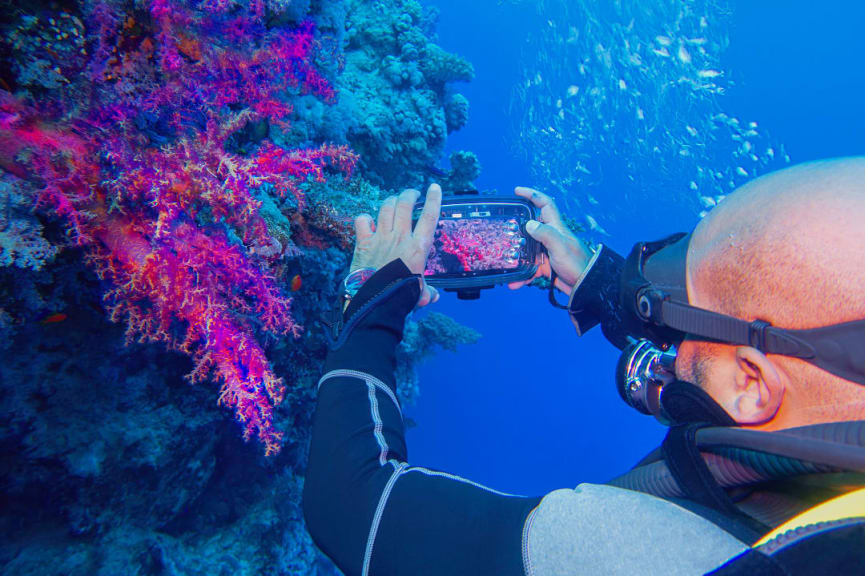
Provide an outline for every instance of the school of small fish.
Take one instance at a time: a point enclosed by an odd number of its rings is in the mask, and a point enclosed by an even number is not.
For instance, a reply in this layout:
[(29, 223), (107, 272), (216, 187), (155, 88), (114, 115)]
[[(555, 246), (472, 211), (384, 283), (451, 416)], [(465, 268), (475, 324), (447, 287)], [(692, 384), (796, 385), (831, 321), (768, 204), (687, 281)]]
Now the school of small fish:
[(540, 30), (530, 31), (523, 58), (524, 79), (514, 92), (511, 109), (518, 118), (517, 148), (531, 165), (535, 176), (571, 209), (581, 211), (589, 229), (604, 234), (600, 221), (615, 221), (623, 203), (657, 202), (659, 195), (667, 202), (685, 203), (702, 216), (742, 183), (790, 162), (789, 156), (754, 121), (745, 121), (725, 112), (725, 93), (736, 84), (722, 64), (722, 56), (729, 42), (730, 8), (725, 0), (537, 0), (535, 4), (546, 22)]

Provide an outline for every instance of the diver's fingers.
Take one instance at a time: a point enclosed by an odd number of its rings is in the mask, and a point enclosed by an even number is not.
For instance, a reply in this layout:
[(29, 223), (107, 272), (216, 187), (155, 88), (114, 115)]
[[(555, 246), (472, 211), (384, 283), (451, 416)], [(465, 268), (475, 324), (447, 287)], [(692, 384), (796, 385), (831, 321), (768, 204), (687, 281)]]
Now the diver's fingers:
[(438, 291), (435, 287), (430, 286), (424, 282), (423, 287), (417, 306), (419, 307), (423, 307), (432, 303), (434, 303), (438, 300), (440, 296)]
[(561, 278), (557, 277), (555, 282), (555, 286), (564, 293), (570, 295), (573, 291), (573, 286), (563, 281)]
[[(543, 268), (539, 268), (533, 277), (527, 280), (508, 283), (508, 288), (512, 290), (517, 290), (525, 286), (532, 284), (533, 281), (539, 277), (543, 276), (550, 279), (551, 274), (549, 266)], [(555, 286), (560, 290), (566, 294), (570, 294), (574, 287), (564, 282), (560, 277), (556, 277)]]
[(543, 193), (531, 188), (525, 187), (517, 187), (514, 192), (519, 196), (527, 199), (533, 203), (536, 207), (541, 209), (540, 217), (543, 222), (558, 227), (563, 227), (560, 213), (553, 198)]
[[(574, 288), (561, 280), (562, 279), (556, 278), (556, 287), (563, 292), (569, 294)], [(532, 280), (508, 283), (508, 288), (512, 290), (517, 290), (532, 283), (533, 278)]]
[(424, 250), (429, 251), (440, 215), (442, 198), (442, 192), (439, 184), (431, 184), (427, 191), (424, 207), (417, 224), (414, 233), (417, 238), (421, 239)]
[(354, 222), (356, 237), (356, 242), (359, 243), (366, 241), (374, 235), (374, 221), (370, 215), (365, 213), (357, 216)]
[(395, 210), (396, 208), (397, 200), (396, 196), (389, 196), (383, 203), (379, 211), (377, 225), (377, 232), (385, 233), (389, 233), (393, 230)]
[(412, 223), (412, 216), (415, 204), (420, 195), (419, 191), (412, 189), (407, 189), (400, 194), (397, 201), (396, 210), (394, 220), (394, 231), (401, 237), (411, 233)]
[(567, 249), (566, 246), (565, 238), (559, 230), (551, 225), (541, 223), (534, 220), (529, 220), (526, 224), (526, 230), (530, 236), (545, 246), (551, 258), (555, 258), (557, 255), (564, 256)]
[(539, 263), (533, 276), (527, 280), (508, 283), (508, 287), (513, 290), (516, 290), (530, 284), (540, 277), (550, 277), (550, 270), (549, 261), (545, 259), (545, 260)]
[(539, 207), (538, 202), (540, 198), (541, 193), (536, 190), (532, 188), (528, 187), (517, 186), (515, 189), (515, 194), (521, 197), (531, 201), (535, 206)]
[(517, 195), (527, 199), (533, 203), (537, 207), (543, 209), (548, 207), (558, 215), (558, 210), (552, 197), (535, 189), (526, 187), (516, 187), (515, 192)]

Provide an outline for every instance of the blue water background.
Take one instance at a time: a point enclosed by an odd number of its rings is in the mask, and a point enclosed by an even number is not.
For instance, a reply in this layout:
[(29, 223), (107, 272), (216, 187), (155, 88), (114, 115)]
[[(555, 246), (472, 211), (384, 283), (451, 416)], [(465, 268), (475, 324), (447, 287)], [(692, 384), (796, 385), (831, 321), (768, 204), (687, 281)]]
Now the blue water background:
[[(550, 307), (543, 292), (528, 288), (515, 293), (501, 287), (485, 293), (478, 302), (462, 302), (448, 294), (434, 307), (484, 334), (479, 344), (463, 347), (458, 353), (442, 352), (420, 368), (422, 391), (417, 405), (406, 411), (419, 425), (408, 432), (409, 456), (413, 463), (446, 470), (502, 490), (532, 495), (585, 482), (602, 482), (624, 471), (660, 442), (665, 429), (623, 405), (613, 387), (613, 372), (618, 353), (596, 330), (579, 339), (564, 313)], [(865, 3), (857, 1), (745, 0), (736, 3), (725, 68), (732, 71), (738, 83), (725, 99), (728, 114), (755, 120), (785, 146), (795, 163), (835, 156), (865, 154), (865, 33)], [(543, 190), (545, 183), (532, 181), (529, 164), (513, 155), (514, 118), (508, 113), (512, 87), (520, 80), (521, 46), (530, 27), (544, 24), (530, 3), (500, 5), (492, 0), (437, 0), (440, 10), (439, 41), (444, 48), (467, 57), (476, 67), (476, 80), (460, 89), (472, 101), (469, 125), (449, 138), (449, 148), (475, 150), (484, 168), (478, 186), (508, 192), (516, 185), (531, 185)], [(623, 253), (635, 242), (694, 227), (697, 215), (677, 208), (676, 198), (659, 189), (656, 199), (667, 207), (668, 218), (656, 222), (640, 219), (640, 206), (624, 207), (622, 217), (610, 229), (609, 245)]]

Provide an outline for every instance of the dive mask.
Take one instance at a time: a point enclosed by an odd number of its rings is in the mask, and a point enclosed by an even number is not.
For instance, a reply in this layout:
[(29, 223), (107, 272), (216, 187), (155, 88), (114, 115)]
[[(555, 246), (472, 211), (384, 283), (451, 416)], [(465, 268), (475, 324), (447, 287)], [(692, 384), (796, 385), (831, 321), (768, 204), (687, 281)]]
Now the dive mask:
[(790, 330), (776, 327), (763, 320), (748, 321), (688, 305), (686, 279), (686, 260), (690, 235), (678, 234), (657, 242), (639, 243), (634, 247), (625, 263), (620, 291), (620, 308), (623, 312), (624, 328), (630, 336), (618, 364), (616, 378), (618, 390), (624, 401), (644, 414), (652, 414), (665, 424), (672, 420), (663, 399), (665, 389), (675, 381), (675, 349), (686, 336), (690, 339), (754, 347), (765, 354), (778, 354), (802, 359), (843, 379), (865, 385), (865, 319), (810, 329)]

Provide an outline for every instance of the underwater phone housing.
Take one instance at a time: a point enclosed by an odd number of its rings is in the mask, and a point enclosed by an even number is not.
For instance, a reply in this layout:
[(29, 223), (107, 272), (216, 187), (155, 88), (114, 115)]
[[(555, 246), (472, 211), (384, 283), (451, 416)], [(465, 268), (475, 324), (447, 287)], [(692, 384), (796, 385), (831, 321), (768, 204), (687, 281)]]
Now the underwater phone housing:
[[(456, 293), (460, 299), (477, 299), (481, 290), (503, 283), (529, 279), (537, 270), (536, 260), (541, 251), (540, 245), (526, 233), (525, 224), (532, 219), (536, 219), (535, 208), (530, 202), (518, 197), (502, 197), (482, 195), (475, 191), (465, 191), (445, 196), (442, 201), (440, 216), (424, 276), (429, 285)], [(415, 223), (419, 217), (424, 204), (417, 203), (414, 214)]]

